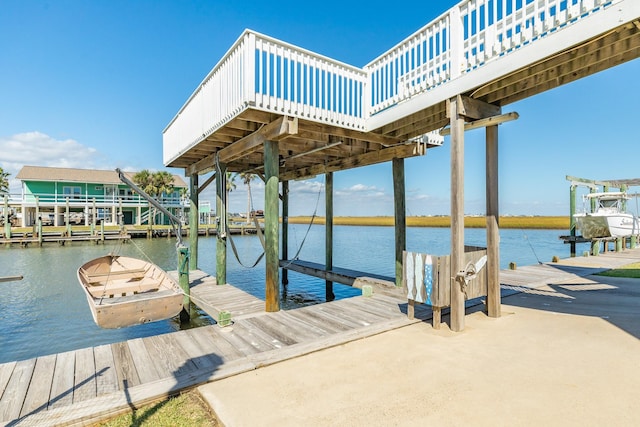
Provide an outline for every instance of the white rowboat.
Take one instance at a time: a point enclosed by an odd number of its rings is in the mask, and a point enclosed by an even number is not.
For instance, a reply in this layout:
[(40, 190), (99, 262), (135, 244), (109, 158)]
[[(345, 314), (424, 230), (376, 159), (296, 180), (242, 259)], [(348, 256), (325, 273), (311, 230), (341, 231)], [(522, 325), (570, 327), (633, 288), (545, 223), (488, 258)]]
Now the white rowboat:
[(86, 294), (95, 324), (103, 328), (117, 328), (136, 325), (170, 318), (179, 314), (183, 306), (183, 292), (175, 281), (163, 270), (154, 264), (140, 259), (113, 255), (107, 255), (92, 260), (82, 265), (77, 272), (78, 279)]

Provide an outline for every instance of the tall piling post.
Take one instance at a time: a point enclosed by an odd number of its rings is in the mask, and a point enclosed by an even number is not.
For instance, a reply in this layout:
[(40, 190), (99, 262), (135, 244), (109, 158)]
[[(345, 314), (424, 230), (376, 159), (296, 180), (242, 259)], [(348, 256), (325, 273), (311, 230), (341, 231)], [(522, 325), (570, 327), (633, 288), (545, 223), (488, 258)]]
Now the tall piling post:
[(457, 274), (464, 266), (464, 117), (461, 113), (461, 103), (460, 96), (450, 99), (451, 152), (451, 276), (451, 284), (450, 293), (451, 297), (450, 326), (452, 331), (457, 332), (464, 330), (465, 326), (465, 296)]
[(577, 186), (571, 183), (570, 188), (570, 208), (569, 217), (570, 223), (569, 228), (571, 238), (570, 245), (570, 257), (576, 257), (576, 240), (575, 242), (576, 234), (576, 222), (574, 216), (576, 212), (576, 190)]
[(395, 213), (394, 217), (395, 231), (395, 281), (396, 287), (402, 287), (403, 272), (402, 261), (404, 252), (406, 248), (406, 207), (405, 184), (405, 174), (404, 159), (394, 158), (392, 162), (392, 168), (394, 188), (394, 201)]
[[(333, 190), (333, 172), (328, 172), (325, 176), (325, 206), (326, 210), (325, 221), (325, 267), (327, 271), (333, 270)], [(332, 281), (327, 280), (325, 283), (325, 287), (326, 301), (333, 301), (335, 298)]]
[(199, 228), (199, 213), (198, 174), (195, 173), (190, 176), (190, 201), (189, 224), (189, 239), (190, 249), (189, 266), (190, 270), (196, 270), (198, 267), (198, 250)]
[(500, 253), (499, 248), (500, 239), (499, 232), (499, 200), (498, 159), (498, 125), (486, 127), (486, 225), (487, 247), (487, 265), (486, 263), (488, 281), (487, 286), (487, 313), (489, 317), (497, 318), (501, 316), (501, 300), (499, 270)]
[(222, 285), (226, 284), (227, 262), (227, 239), (226, 235), (227, 231), (226, 226), (226, 164), (216, 161), (216, 219), (217, 223), (216, 240), (216, 281), (217, 285)]
[(265, 242), (265, 311), (270, 312), (276, 312), (280, 310), (279, 273), (279, 234), (278, 230), (279, 222), (279, 156), (278, 145), (277, 141), (266, 140), (264, 144), (265, 196), (265, 210), (264, 214)]
[(11, 237), (11, 226), (9, 216), (9, 210), (8, 195), (5, 195), (4, 198), (4, 229), (5, 239), (10, 239)]
[(180, 320), (182, 323), (190, 321), (190, 299), (189, 276), (189, 249), (185, 246), (178, 246), (177, 250), (178, 260), (178, 269), (179, 285), (183, 292), (183, 308), (180, 313)]
[[(288, 229), (289, 221), (288, 223), (289, 207), (289, 185), (288, 181), (282, 181), (282, 233), (281, 254), (283, 260), (288, 260)], [(288, 283), (288, 270), (285, 268), (283, 268), (281, 273), (282, 275), (281, 282), (285, 287)]]

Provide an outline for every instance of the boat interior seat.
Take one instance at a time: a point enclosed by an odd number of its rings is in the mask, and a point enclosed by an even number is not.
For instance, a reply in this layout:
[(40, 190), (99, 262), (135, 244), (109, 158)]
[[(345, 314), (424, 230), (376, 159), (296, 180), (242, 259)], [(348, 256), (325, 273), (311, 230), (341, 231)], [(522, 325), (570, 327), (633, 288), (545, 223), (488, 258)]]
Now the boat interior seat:
[(150, 278), (143, 279), (145, 280), (131, 282), (125, 281), (113, 282), (109, 282), (107, 286), (92, 286), (87, 288), (94, 298), (110, 297), (112, 296), (117, 297), (134, 293), (141, 293), (158, 290), (160, 286), (160, 281)]
[(84, 276), (88, 284), (98, 286), (104, 283), (105, 281), (118, 280), (143, 279), (147, 271), (146, 269), (143, 268), (139, 269), (118, 270), (107, 272), (100, 272), (90, 273), (85, 270), (80, 270)]

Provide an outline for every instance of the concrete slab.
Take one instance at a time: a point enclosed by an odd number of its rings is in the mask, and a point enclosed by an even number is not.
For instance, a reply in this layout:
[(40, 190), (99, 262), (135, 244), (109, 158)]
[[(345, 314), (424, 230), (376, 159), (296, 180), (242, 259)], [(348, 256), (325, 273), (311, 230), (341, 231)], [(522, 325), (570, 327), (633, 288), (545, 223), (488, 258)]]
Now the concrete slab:
[(640, 280), (591, 276), (503, 298), (502, 318), (493, 319), (478, 311), (467, 315), (465, 332), (453, 333), (445, 326), (436, 331), (427, 323), (416, 324), (204, 385), (199, 390), (225, 426), (408, 426), (412, 425), (537, 426), (640, 425), (640, 358)]

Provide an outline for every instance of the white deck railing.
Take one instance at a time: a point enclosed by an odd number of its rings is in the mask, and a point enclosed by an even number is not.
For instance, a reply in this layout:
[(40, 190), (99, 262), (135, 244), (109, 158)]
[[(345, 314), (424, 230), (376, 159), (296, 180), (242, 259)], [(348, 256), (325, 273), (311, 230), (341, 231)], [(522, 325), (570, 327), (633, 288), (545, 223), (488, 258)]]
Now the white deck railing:
[(203, 81), (163, 132), (164, 160), (166, 164), (219, 128), (248, 107), (341, 126), (360, 130), (364, 130), (364, 111), (362, 101), (367, 74), (362, 70), (260, 34), (247, 29)]
[(367, 120), (379, 113), (505, 56), (624, 0), (464, 0), (361, 69), (331, 59), (260, 34), (246, 30), (201, 83), (163, 132), (164, 162), (169, 163), (249, 107), (359, 130), (368, 130)]
[[(8, 196), (8, 204), (13, 205), (20, 205), (22, 204), (35, 205), (36, 203), (44, 205), (65, 205), (68, 199), (70, 205), (91, 205), (95, 202), (99, 206), (109, 206), (122, 204), (124, 206), (140, 206), (144, 207), (148, 206), (148, 201), (140, 196), (136, 194), (126, 196), (112, 195), (106, 196), (81, 194), (77, 195), (47, 194), (41, 194), (37, 195), (31, 194), (13, 194)], [(176, 196), (165, 196), (158, 199), (161, 204), (166, 207), (185, 207), (189, 206), (189, 200)], [(0, 208), (3, 203), (4, 199), (0, 199)]]
[(364, 67), (368, 74), (371, 100), (367, 110), (370, 116), (401, 102), (417, 94), (431, 89), (507, 54), (588, 16), (617, 2), (610, 0), (467, 0), (460, 3)]

